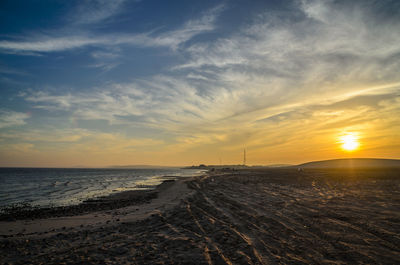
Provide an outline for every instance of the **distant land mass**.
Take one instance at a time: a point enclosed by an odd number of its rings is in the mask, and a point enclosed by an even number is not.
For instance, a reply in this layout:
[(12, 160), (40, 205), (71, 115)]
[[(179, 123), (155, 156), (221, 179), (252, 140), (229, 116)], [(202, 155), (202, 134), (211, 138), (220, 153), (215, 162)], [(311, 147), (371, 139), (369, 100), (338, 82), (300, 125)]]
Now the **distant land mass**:
[(110, 166), (107, 168), (124, 169), (152, 169), (169, 168), (180, 168), (178, 167), (168, 166), (150, 165), (112, 165), (114, 166)]
[(281, 167), (290, 167), (294, 165), (291, 164), (270, 164), (263, 167), (270, 167), (274, 168)]
[(366, 158), (349, 158), (347, 159), (335, 159), (331, 160), (315, 161), (302, 164), (295, 166), (301, 168), (349, 168), (353, 167), (360, 168), (400, 168), (400, 159), (388, 159)]
[(203, 170), (210, 169), (225, 169), (223, 168), (238, 169), (249, 168), (249, 166), (245, 165), (209, 165), (201, 164), (199, 165), (195, 165), (184, 167), (182, 168), (185, 169), (205, 169)]

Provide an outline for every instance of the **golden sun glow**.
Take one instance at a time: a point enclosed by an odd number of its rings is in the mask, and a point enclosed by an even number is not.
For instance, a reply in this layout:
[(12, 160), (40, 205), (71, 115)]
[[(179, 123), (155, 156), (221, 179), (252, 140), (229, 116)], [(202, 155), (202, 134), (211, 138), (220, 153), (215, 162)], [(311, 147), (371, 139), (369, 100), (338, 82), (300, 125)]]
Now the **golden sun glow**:
[(359, 148), (359, 143), (357, 135), (353, 133), (350, 133), (340, 137), (341, 148), (346, 151), (353, 151)]

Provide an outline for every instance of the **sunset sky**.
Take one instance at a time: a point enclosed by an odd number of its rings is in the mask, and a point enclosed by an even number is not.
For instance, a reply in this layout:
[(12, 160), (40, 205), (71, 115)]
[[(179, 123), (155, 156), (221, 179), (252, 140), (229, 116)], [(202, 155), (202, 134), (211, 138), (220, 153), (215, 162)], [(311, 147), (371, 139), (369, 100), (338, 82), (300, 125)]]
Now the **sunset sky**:
[[(0, 2), (0, 166), (70, 167), (77, 166), (100, 167), (112, 165), (150, 164), (155, 165), (230, 164), (242, 163), (245, 147), (249, 164), (299, 163), (316, 160), (351, 157), (400, 158), (400, 1), (347, 1), (315, 0), (275, 1), (163, 1), (96, 0), (90, 1), (4, 1)], [(343, 148), (349, 138), (349, 150)]]

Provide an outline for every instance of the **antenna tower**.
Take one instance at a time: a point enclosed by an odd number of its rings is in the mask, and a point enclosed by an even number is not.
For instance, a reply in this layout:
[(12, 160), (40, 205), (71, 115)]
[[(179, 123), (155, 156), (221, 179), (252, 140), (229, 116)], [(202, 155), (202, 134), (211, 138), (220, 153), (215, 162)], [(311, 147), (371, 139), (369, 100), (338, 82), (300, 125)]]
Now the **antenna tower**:
[(244, 151), (243, 156), (244, 154), (243, 159), (243, 164), (245, 167), (246, 163), (246, 149), (244, 149)]

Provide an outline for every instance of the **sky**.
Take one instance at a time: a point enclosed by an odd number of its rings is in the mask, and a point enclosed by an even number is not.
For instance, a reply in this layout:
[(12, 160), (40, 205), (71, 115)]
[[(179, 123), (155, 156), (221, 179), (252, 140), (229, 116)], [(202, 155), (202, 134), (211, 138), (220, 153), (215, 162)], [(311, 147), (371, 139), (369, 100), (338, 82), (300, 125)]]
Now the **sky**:
[[(85, 1), (3, 0), (0, 4), (0, 166), (49, 167), (101, 167), (113, 165), (163, 165), (180, 166), (196, 164), (239, 164), (243, 162), (243, 149), (246, 148), (248, 165), (263, 165), (280, 163), (293, 164), (316, 160), (352, 157), (400, 158), (400, 2), (381, 0), (338, 1), (328, 0), (261, 1), (231, 0), (221, 1), (89, 0)], [(346, 137), (357, 141), (357, 150), (344, 150), (341, 145)]]

